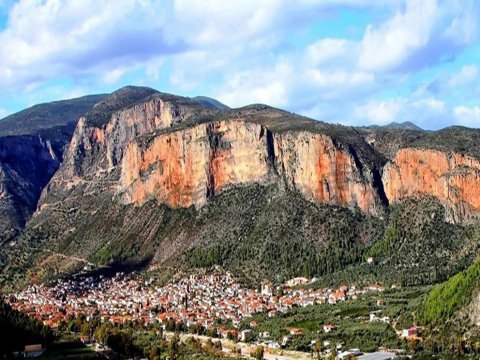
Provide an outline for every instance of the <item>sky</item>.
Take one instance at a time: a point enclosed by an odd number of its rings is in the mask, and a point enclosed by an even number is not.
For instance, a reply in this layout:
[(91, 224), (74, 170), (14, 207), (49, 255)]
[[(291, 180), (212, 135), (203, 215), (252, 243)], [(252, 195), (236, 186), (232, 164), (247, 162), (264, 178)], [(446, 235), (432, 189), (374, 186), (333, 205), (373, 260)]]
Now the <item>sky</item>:
[(97, 93), (108, 93), (126, 85), (141, 85), (183, 96), (208, 95), (232, 107), (238, 107), (253, 103), (264, 103), (324, 121), (349, 125), (366, 125), (410, 121), (426, 129), (436, 129), (454, 125), (480, 128), (480, 0), (164, 0), (0, 0), (0, 118), (38, 103)]

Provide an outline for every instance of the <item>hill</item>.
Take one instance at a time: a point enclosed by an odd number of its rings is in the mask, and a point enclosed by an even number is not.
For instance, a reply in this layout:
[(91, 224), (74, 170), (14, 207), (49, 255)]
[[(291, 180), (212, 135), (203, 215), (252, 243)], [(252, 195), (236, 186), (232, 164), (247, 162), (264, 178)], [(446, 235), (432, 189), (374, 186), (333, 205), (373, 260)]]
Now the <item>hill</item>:
[(383, 126), (383, 128), (388, 129), (407, 130), (424, 130), (412, 122), (407, 121), (402, 123), (393, 122), (387, 125)]
[(452, 319), (461, 310), (474, 301), (473, 296), (478, 291), (480, 284), (480, 262), (476, 261), (464, 271), (460, 272), (443, 283), (437, 286), (430, 292), (422, 305), (421, 314), (421, 321), (432, 326), (437, 326), (445, 324), (445, 322)]
[(197, 96), (192, 99), (203, 104), (219, 110), (226, 110), (230, 109), (230, 107), (226, 105), (215, 99), (209, 97), (203, 96)]

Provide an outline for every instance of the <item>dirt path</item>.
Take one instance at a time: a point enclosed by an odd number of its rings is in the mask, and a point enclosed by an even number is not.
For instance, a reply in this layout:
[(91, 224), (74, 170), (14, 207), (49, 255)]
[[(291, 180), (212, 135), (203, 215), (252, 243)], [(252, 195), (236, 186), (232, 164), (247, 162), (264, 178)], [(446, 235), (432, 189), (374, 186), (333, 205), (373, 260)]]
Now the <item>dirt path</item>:
[(89, 265), (93, 267), (97, 266), (96, 265), (90, 262), (85, 259), (79, 258), (80, 257), (71, 256), (55, 252), (54, 252), (50, 250), (46, 249), (44, 251), (49, 253), (55, 256), (58, 256), (63, 258), (72, 260), (84, 263)]

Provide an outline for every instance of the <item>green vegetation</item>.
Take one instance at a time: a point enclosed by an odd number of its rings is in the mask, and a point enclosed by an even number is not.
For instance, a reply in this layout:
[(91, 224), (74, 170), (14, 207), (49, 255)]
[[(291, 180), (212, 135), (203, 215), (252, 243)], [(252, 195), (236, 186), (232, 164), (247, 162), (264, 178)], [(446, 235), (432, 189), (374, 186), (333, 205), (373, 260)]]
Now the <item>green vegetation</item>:
[(374, 244), (367, 254), (375, 259), (375, 272), (381, 272), (385, 274), (383, 279), (402, 283), (404, 285), (419, 285), (437, 283), (445, 280), (452, 275), (465, 268), (472, 263), (480, 245), (480, 232), (473, 226), (445, 223), (445, 211), (442, 205), (432, 198), (425, 198), (421, 200), (408, 200), (400, 204), (392, 206), (389, 221), (382, 240)]
[(77, 339), (76, 341), (70, 342), (53, 343), (52, 345), (48, 347), (46, 355), (46, 359), (54, 360), (58, 359), (58, 360), (67, 358), (72, 360), (81, 359), (102, 359), (91, 347), (88, 347), (83, 344)]
[[(375, 312), (378, 317), (388, 316), (392, 321), (401, 317), (399, 326), (406, 322), (408, 327), (413, 324), (402, 314), (411, 314), (415, 309), (415, 305), (423, 296), (425, 290), (420, 288), (381, 293), (368, 293), (355, 300), (334, 304), (323, 304), (299, 308), (293, 308), (286, 313), (270, 318), (265, 314), (256, 315), (253, 319), (260, 325), (254, 330), (256, 335), (266, 332), (271, 333), (269, 338), (281, 343), (285, 335), (290, 337), (287, 348), (308, 352), (312, 351), (312, 341), (322, 344), (325, 340), (330, 342), (329, 348), (334, 349), (339, 342), (346, 348), (359, 348), (363, 351), (375, 351), (382, 346), (393, 348), (403, 348), (407, 345), (398, 337), (391, 325), (381, 322), (369, 322), (369, 314)], [(299, 336), (289, 336), (289, 331), (292, 327), (302, 329), (303, 334)], [(335, 325), (336, 329), (326, 334), (322, 327), (327, 324)], [(377, 306), (376, 300), (382, 298), (386, 306)], [(252, 319), (246, 319), (241, 326), (246, 329)]]
[[(480, 244), (480, 232), (477, 226), (445, 223), (443, 206), (433, 199), (411, 200), (391, 206), (391, 213), (383, 220), (344, 207), (320, 205), (307, 201), (298, 193), (285, 190), (279, 185), (265, 186), (253, 185), (229, 190), (215, 197), (202, 209), (171, 209), (151, 201), (138, 208), (112, 204), (110, 197), (99, 195), (94, 198), (86, 197), (77, 212), (86, 215), (80, 217), (58, 212), (49, 219), (49, 227), (26, 231), (15, 246), (0, 254), (0, 283), (4, 286), (21, 286), (26, 276), (50, 280), (67, 273), (82, 270), (84, 263), (49, 254), (58, 253), (83, 258), (97, 265), (129, 265), (139, 262), (146, 262), (158, 255), (165, 266), (187, 269), (220, 265), (233, 271), (235, 275), (253, 284), (267, 277), (278, 284), (294, 276), (321, 277), (319, 285), (336, 285), (364, 281), (378, 282), (388, 285), (394, 283), (404, 286), (433, 284), (443, 281), (472, 264)], [(74, 232), (58, 234), (58, 229), (75, 228)], [(97, 211), (105, 214), (107, 218), (87, 215)], [(366, 264), (368, 255), (374, 258), (373, 264)], [(47, 258), (40, 265), (36, 262)]]
[(59, 101), (37, 105), (6, 117), (0, 121), (0, 136), (35, 135), (49, 133), (51, 136), (46, 137), (55, 140), (55, 135), (61, 133), (69, 138), (75, 129), (78, 118), (88, 112), (95, 104), (103, 99), (106, 95), (92, 95), (75, 99)]
[(446, 320), (450, 319), (461, 309), (468, 305), (472, 300), (474, 292), (478, 291), (480, 283), (480, 261), (476, 261), (470, 267), (454, 276), (447, 281), (435, 287), (429, 294), (422, 306), (421, 321), (432, 326), (437, 326), (445, 324)]
[[(404, 286), (413, 286), (435, 284), (445, 280), (472, 264), (479, 249), (480, 243), (480, 227), (476, 225), (452, 224), (444, 221), (445, 210), (439, 202), (431, 198), (427, 198), (420, 200), (409, 199), (399, 204), (392, 205), (390, 214), (386, 222), (385, 230), (380, 239), (364, 252), (364, 261), (359, 264), (348, 266), (341, 270), (320, 278), (318, 286), (327, 285), (335, 285), (360, 281), (367, 282), (378, 282), (388, 285), (395, 283)], [(373, 257), (373, 263), (369, 264), (365, 261), (369, 257)]]
[[(472, 225), (451, 224), (444, 221), (445, 210), (439, 202), (429, 198), (421, 200), (408, 200), (401, 204), (392, 205), (389, 217), (382, 221), (345, 208), (315, 205), (304, 200), (297, 193), (287, 193), (280, 197), (270, 196), (272, 190), (259, 187), (228, 192), (213, 200), (196, 220), (196, 224), (210, 219), (216, 226), (217, 231), (194, 245), (184, 255), (185, 262), (193, 267), (208, 267), (214, 265), (222, 265), (248, 278), (255, 273), (279, 282), (293, 276), (322, 276), (319, 285), (333, 285), (363, 281), (380, 282), (384, 284), (396, 283), (403, 286), (412, 286), (438, 283), (462, 270), (472, 263), (480, 245), (480, 233), (478, 228)], [(375, 258), (373, 264), (365, 263), (368, 256)], [(232, 222), (234, 217), (245, 221), (238, 224)], [(237, 204), (245, 204), (244, 208)]]
[(453, 126), (434, 132), (427, 132), (424, 136), (413, 142), (409, 146), (431, 149), (446, 152), (456, 152), (475, 157), (480, 158), (480, 129), (474, 129), (458, 126)]
[(14, 310), (0, 298), (0, 356), (9, 355), (15, 351), (23, 351), (25, 345), (38, 344), (42, 344), (43, 345), (52, 340), (52, 333), (50, 328), (44, 326), (41, 322), (32, 319), (25, 314)]
[(184, 263), (192, 267), (208, 267), (221, 264), (248, 279), (270, 278), (277, 282), (282, 282), (293, 276), (302, 275), (311, 277), (335, 272), (350, 264), (362, 262), (365, 249), (382, 236), (383, 228), (380, 220), (346, 208), (319, 205), (306, 201), (297, 193), (285, 191), (280, 197), (276, 194), (278, 190), (274, 187), (251, 186), (227, 192), (212, 200), (210, 204), (200, 212), (191, 225), (198, 239), (190, 249), (182, 256)]

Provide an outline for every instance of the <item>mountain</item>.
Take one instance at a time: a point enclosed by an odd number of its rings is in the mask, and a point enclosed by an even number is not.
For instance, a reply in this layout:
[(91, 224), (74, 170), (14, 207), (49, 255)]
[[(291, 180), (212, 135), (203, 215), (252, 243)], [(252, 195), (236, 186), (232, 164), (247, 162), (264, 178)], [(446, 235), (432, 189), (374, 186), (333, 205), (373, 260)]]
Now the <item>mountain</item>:
[[(403, 129), (357, 128), (328, 124), (260, 104), (234, 109), (224, 109), (196, 99), (177, 96), (142, 87), (126, 87), (101, 99), (81, 116), (57, 170), (43, 190), (37, 209), (21, 235), (0, 261), (4, 280), (16, 274), (27, 274), (26, 281), (36, 281), (81, 270), (85, 265), (101, 266), (147, 262), (162, 269), (202, 267), (222, 265), (251, 280), (266, 278), (279, 282), (296, 275), (318, 276), (342, 271), (362, 264), (369, 252), (382, 259), (383, 275), (410, 284), (430, 283), (444, 279), (473, 261), (472, 253), (477, 243), (474, 229), (480, 214), (480, 198), (475, 192), (479, 185), (480, 157), (476, 145), (478, 131), (453, 128), (438, 132)], [(431, 264), (437, 264), (438, 271), (432, 273)]]
[(203, 96), (197, 96), (193, 98), (193, 100), (197, 101), (207, 106), (211, 106), (213, 108), (220, 110), (226, 110), (230, 109), (228, 106), (222, 103), (215, 99), (209, 97)]
[(99, 95), (38, 105), (9, 116), (0, 121), (0, 241), (11, 238), (23, 227), (26, 221), (35, 210), (41, 192), (57, 169), (62, 160), (62, 156), (65, 146), (69, 141), (75, 129), (78, 117), (91, 109), (95, 103), (102, 99), (103, 95)]
[(402, 123), (393, 122), (387, 125), (386, 125), (382, 127), (388, 129), (407, 130), (424, 130), (412, 122), (407, 121)]

